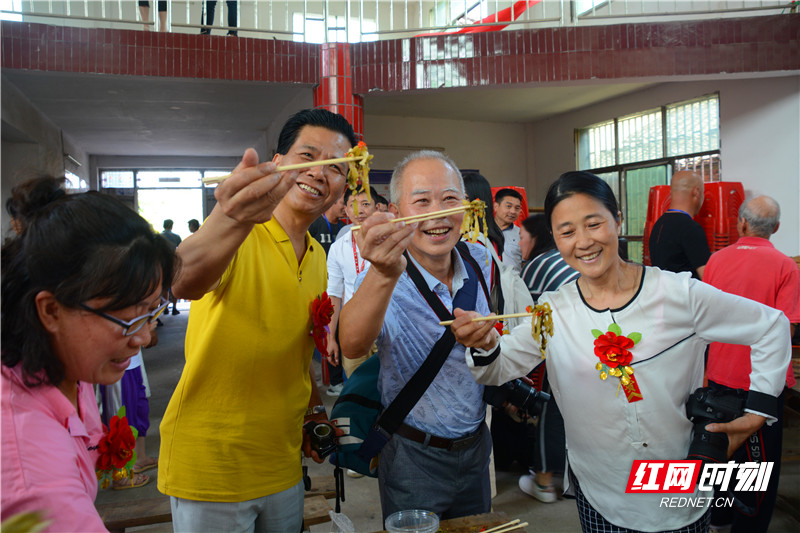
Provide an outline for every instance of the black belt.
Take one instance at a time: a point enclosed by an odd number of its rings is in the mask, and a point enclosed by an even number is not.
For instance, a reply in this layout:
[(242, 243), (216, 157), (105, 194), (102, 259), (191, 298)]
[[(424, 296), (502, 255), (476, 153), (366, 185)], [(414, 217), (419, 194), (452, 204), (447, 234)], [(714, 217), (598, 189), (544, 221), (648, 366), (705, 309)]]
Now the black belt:
[(464, 437), (454, 439), (448, 439), (429, 434), (405, 424), (401, 424), (395, 433), (410, 440), (430, 446), (455, 451), (465, 449), (469, 447), (479, 439), (482, 427), (472, 434)]

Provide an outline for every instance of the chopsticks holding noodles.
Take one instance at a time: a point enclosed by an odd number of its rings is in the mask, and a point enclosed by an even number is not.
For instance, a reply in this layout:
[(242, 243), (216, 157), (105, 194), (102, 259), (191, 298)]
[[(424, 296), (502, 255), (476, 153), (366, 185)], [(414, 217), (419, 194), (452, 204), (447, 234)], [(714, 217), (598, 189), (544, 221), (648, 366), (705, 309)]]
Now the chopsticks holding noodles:
[[(474, 229), (476, 234), (479, 228), (478, 220), (485, 217), (485, 203), (479, 200), (476, 200), (471, 202), (464, 200), (461, 206), (438, 211), (403, 217), (390, 220), (391, 223), (402, 222), (417, 222), (441, 218), (461, 212), (465, 213), (464, 221), (462, 224), (462, 234)], [(361, 229), (360, 224), (352, 227), (353, 232), (357, 231)], [(475, 242), (476, 239), (470, 242)]]
[[(463, 205), (458, 207), (443, 210), (429, 213), (424, 213), (390, 220), (389, 222), (393, 223), (411, 221), (415, 221), (415, 222), (441, 218), (470, 209), (470, 205)], [(354, 225), (351, 231), (357, 231), (361, 229), (361, 225)]]
[[(536, 313), (532, 312), (523, 312), (521, 313), (517, 313), (501, 315), (495, 315), (480, 317), (473, 318), (470, 322), (476, 322), (494, 320), (501, 320), (509, 318), (514, 318), (532, 316)], [(440, 321), (438, 325), (447, 326), (452, 324), (455, 320), (450, 320), (446, 321)]]
[[(545, 354), (549, 337), (553, 336), (553, 327), (552, 310), (548, 302), (538, 305), (526, 307), (527, 312), (502, 315), (497, 315), (473, 318), (470, 322), (475, 322), (531, 316), (531, 334), (533, 338), (538, 340), (543, 358)], [(451, 320), (438, 322), (443, 326), (450, 326), (454, 321)]]
[[(348, 185), (355, 193), (360, 186), (366, 192), (369, 199), (370, 195), (368, 178), (369, 168), (369, 164), (373, 157), (368, 151), (366, 144), (362, 141), (348, 151), (344, 157), (278, 166), (275, 171), (281, 172), (284, 171), (328, 165), (339, 163), (347, 162), (349, 167), (347, 178)], [(209, 184), (220, 183), (229, 178), (233, 174), (228, 174), (223, 176), (213, 177), (207, 177), (202, 179), (203, 184)]]
[[(275, 170), (280, 172), (283, 171), (327, 165), (345, 162), (357, 161), (363, 158), (360, 156), (348, 156), (345, 157), (323, 160), (305, 162), (288, 165), (278, 166)], [(232, 176), (232, 172), (223, 176), (211, 177), (206, 177), (202, 179), (202, 183), (209, 184), (220, 183)]]

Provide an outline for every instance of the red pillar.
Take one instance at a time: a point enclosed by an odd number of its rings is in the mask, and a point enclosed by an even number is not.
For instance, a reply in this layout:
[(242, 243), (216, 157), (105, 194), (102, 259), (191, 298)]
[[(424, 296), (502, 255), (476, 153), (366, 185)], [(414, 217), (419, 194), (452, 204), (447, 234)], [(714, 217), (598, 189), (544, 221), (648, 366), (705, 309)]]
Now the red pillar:
[(321, 73), (319, 86), (314, 91), (314, 107), (319, 108), (324, 108), (342, 115), (351, 123), (359, 140), (363, 139), (363, 98), (352, 93), (352, 80), (350, 60), (350, 43), (326, 43), (321, 45), (320, 62)]

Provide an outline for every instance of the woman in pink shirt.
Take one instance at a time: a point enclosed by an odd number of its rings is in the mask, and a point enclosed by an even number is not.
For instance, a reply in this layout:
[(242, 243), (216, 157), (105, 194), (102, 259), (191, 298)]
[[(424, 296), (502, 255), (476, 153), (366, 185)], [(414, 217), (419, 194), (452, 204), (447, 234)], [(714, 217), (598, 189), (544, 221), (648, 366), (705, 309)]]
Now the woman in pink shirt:
[(167, 305), (160, 295), (172, 282), (175, 265), (174, 253), (140, 216), (110, 196), (94, 192), (66, 195), (55, 190), (51, 197), (31, 208), (24, 196), (13, 200), (28, 213), (17, 235), (8, 239), (2, 247), (2, 496), (0, 511), (3, 520), (20, 513), (35, 512), (50, 523), (48, 531), (106, 531), (94, 505), (98, 485), (95, 469), (97, 444), (104, 434), (91, 384), (111, 384), (119, 380), (139, 348), (150, 341), (150, 325)]

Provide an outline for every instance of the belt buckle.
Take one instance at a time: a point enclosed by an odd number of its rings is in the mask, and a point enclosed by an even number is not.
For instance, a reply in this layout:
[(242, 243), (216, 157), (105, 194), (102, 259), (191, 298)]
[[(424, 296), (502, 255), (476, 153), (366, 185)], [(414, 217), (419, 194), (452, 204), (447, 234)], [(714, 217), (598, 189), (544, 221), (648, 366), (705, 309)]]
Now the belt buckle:
[(478, 435), (476, 434), (457, 439), (453, 439), (448, 449), (450, 451), (457, 451), (468, 448), (476, 439)]

